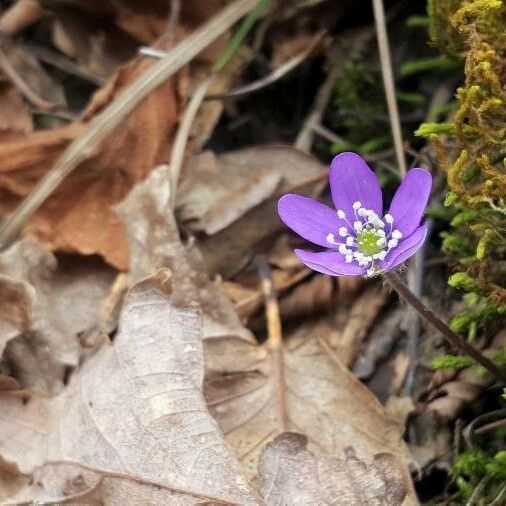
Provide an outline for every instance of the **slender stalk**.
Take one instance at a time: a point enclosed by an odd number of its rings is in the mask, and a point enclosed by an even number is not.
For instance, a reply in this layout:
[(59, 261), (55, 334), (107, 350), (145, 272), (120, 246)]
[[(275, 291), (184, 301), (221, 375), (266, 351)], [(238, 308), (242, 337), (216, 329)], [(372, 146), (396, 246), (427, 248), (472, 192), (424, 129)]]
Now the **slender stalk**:
[(453, 346), (472, 358), (481, 365), (494, 377), (501, 380), (506, 384), (506, 372), (500, 370), (492, 361), (471, 345), (460, 335), (456, 333), (435, 313), (422, 302), (409, 288), (398, 274), (393, 272), (387, 272), (383, 274), (384, 279), (395, 289), (401, 298), (415, 309), (425, 321), (439, 331), (449, 342)]
[(395, 149), (398, 167), (402, 177), (406, 172), (406, 163), (405, 159), (400, 118), (395, 92), (395, 84), (392, 67), (388, 37), (383, 2), (383, 0), (372, 0), (378, 44), (382, 75), (388, 111), (390, 118), (390, 123)]

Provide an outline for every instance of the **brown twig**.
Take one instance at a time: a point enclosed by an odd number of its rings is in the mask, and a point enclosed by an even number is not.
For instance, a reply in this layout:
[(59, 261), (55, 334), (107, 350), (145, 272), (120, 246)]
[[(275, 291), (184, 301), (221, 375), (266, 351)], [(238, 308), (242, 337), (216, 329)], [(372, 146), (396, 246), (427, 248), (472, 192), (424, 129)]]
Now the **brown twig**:
[(176, 199), (176, 192), (189, 134), (197, 113), (215, 76), (214, 74), (199, 84), (194, 92), (191, 99), (188, 104), (184, 113), (176, 134), (172, 149), (169, 163), (170, 169), (170, 176), (171, 206), (174, 207)]
[(276, 395), (277, 395), (278, 414), (282, 432), (287, 430), (288, 415), (286, 411), (286, 397), (284, 374), (283, 349), (283, 340), (281, 323), (278, 302), (276, 293), (272, 279), (270, 267), (264, 259), (258, 256), (255, 260), (255, 264), (261, 280), (261, 286), (265, 301), (265, 311), (267, 324), (268, 338), (267, 345), (271, 351), (274, 363), (273, 370), (277, 376), (276, 380), (274, 383), (277, 387)]
[(285, 76), (307, 59), (321, 41), (326, 32), (321, 31), (314, 37), (307, 48), (278, 67), (266, 76), (243, 86), (238, 87), (224, 94), (210, 95), (206, 96), (204, 100), (220, 100), (245, 96), (269, 86)]
[(105, 84), (106, 80), (104, 78), (84, 70), (72, 60), (56, 52), (43, 47), (32, 45), (27, 45), (27, 49), (37, 58), (41, 61), (47, 64), (66, 72), (67, 74), (76, 76), (97, 86), (101, 86)]
[[(374, 34), (373, 30), (367, 28), (357, 32), (348, 34), (348, 36), (343, 36), (341, 40), (341, 45), (336, 53), (332, 58), (333, 62), (332, 66), (316, 95), (315, 101), (309, 114), (304, 121), (303, 126), (295, 141), (294, 146), (300, 150), (308, 152), (311, 148), (313, 140), (315, 126), (320, 124), (325, 110), (334, 90), (335, 84), (342, 74), (343, 67), (342, 62), (350, 54), (354, 55), (361, 52), (366, 44)], [(346, 41), (351, 38), (351, 47), (345, 47)]]
[(381, 67), (381, 71), (383, 80), (387, 105), (390, 118), (390, 123), (399, 171), (403, 177), (406, 172), (406, 162), (404, 154), (401, 125), (395, 92), (395, 84), (393, 74), (385, 16), (383, 0), (372, 0), (376, 29)]
[(183, 40), (168, 53), (166, 57), (157, 62), (135, 81), (114, 101), (90, 122), (87, 131), (68, 146), (51, 170), (45, 175), (33, 191), (21, 204), (0, 229), (0, 249), (6, 247), (17, 235), (25, 223), (37, 210), (48, 197), (77, 166), (95, 152), (101, 143), (128, 115), (145, 97), (186, 64), (203, 49), (258, 4), (256, 0), (237, 0), (226, 7), (200, 28)]
[(383, 273), (383, 277), (398, 294), (402, 299), (415, 309), (424, 320), (441, 333), (450, 344), (466, 355), (472, 358), (481, 365), (494, 377), (506, 384), (506, 372), (503, 371), (477, 349), (465, 341), (463, 337), (456, 333), (434, 312), (421, 301), (409, 288), (403, 280), (401, 276), (393, 271)]

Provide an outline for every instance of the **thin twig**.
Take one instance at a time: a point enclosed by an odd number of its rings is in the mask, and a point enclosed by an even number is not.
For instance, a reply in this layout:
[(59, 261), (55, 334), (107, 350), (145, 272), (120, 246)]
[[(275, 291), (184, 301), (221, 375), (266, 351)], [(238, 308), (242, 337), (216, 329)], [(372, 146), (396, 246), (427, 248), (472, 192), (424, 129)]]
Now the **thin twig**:
[(27, 45), (26, 48), (38, 59), (43, 62), (61, 70), (67, 73), (67, 74), (76, 76), (97, 86), (101, 86), (107, 82), (105, 78), (84, 70), (72, 60), (56, 52), (43, 47), (32, 45)]
[(344, 138), (336, 134), (332, 131), (320, 124), (315, 124), (313, 128), (314, 133), (328, 141), (336, 144), (345, 142)]
[(307, 59), (307, 58), (313, 51), (323, 37), (325, 32), (322, 31), (315, 36), (307, 48), (302, 52), (287, 61), (275, 69), (269, 74), (262, 78), (243, 86), (238, 87), (224, 94), (212, 95), (206, 96), (205, 100), (221, 100), (231, 98), (235, 98), (253, 93), (266, 87), (274, 83), (289, 73)]
[(170, 15), (165, 31), (165, 35), (171, 38), (173, 38), (175, 34), (176, 28), (179, 22), (180, 15), (181, 9), (181, 0), (171, 0), (170, 5)]
[(387, 30), (383, 2), (383, 0), (372, 0), (376, 29), (383, 82), (384, 86), (388, 110), (390, 118), (390, 123), (399, 171), (403, 177), (406, 172), (406, 163), (404, 154), (401, 125), (395, 92), (395, 86), (392, 68)]
[(25, 98), (29, 102), (35, 107), (43, 111), (50, 111), (59, 105), (48, 101), (36, 94), (24, 80), (11, 63), (1, 48), (0, 49), (0, 68), (11, 82), (20, 92)]
[(265, 312), (267, 323), (268, 338), (267, 345), (272, 354), (273, 360), (273, 371), (277, 376), (276, 380), (273, 384), (277, 386), (275, 394), (277, 397), (278, 415), (280, 422), (280, 431), (286, 431), (288, 419), (286, 408), (283, 351), (283, 343), (282, 328), (276, 291), (272, 279), (270, 267), (262, 257), (255, 258), (255, 264), (261, 280), (261, 286), (265, 301)]
[(176, 192), (188, 138), (192, 124), (208, 90), (215, 76), (214, 74), (199, 84), (194, 92), (190, 101), (187, 106), (178, 128), (172, 148), (170, 159), (170, 175), (171, 205), (174, 208)]
[(504, 500), (506, 497), (506, 484), (500, 491), (495, 498), (489, 505), (490, 506), (499, 506), (504, 505)]
[(465, 506), (475, 506), (479, 501), (482, 497), (485, 490), (491, 479), (491, 476), (485, 475), (478, 483), (475, 488), (471, 496), (466, 503)]
[(150, 92), (158, 87), (255, 6), (257, 0), (236, 0), (221, 11), (199, 29), (182, 41), (169, 52), (166, 57), (157, 62), (127, 88), (123, 92), (120, 96), (90, 122), (87, 131), (68, 146), (51, 170), (42, 179), (34, 190), (21, 204), (0, 229), (0, 248), (6, 247), (17, 235), (28, 218), (32, 216), (44, 201), (79, 164), (97, 150), (100, 144)]
[[(338, 49), (337, 54), (333, 55), (333, 64), (329, 71), (325, 80), (320, 87), (317, 93), (314, 103), (310, 112), (304, 121), (303, 126), (295, 141), (294, 146), (303, 151), (309, 152), (313, 143), (314, 131), (315, 126), (320, 125), (325, 110), (332, 96), (335, 84), (342, 74), (343, 66), (343, 62), (350, 54), (354, 55), (362, 51), (364, 47), (373, 35), (373, 31), (367, 28), (357, 32), (351, 33), (341, 39), (344, 43)], [(351, 47), (345, 44), (351, 38)]]
[(388, 271), (382, 274), (384, 278), (399, 295), (402, 299), (415, 309), (424, 320), (441, 333), (450, 344), (466, 355), (472, 358), (481, 365), (494, 377), (506, 384), (506, 372), (503, 371), (477, 349), (465, 341), (463, 337), (456, 333), (435, 313), (429, 308), (417, 297), (413, 293), (398, 274), (392, 271)]

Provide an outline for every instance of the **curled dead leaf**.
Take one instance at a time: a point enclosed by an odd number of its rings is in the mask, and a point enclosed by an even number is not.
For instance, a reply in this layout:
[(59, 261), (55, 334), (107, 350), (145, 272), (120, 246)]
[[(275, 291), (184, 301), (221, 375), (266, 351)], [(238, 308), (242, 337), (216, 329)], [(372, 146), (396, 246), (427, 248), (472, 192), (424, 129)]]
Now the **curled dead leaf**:
[[(101, 499), (109, 504), (118, 504), (127, 497), (116, 480), (131, 482), (132, 492), (139, 502), (149, 503), (153, 486), (158, 488), (158, 498), (163, 504), (180, 499), (193, 505), (198, 499), (245, 504), (257, 502), (240, 473), (239, 465), (225, 443), (215, 422), (206, 409), (201, 389), (204, 363), (201, 344), (202, 328), (201, 311), (194, 291), (174, 285), (170, 271), (161, 270), (149, 278), (142, 280), (133, 287), (124, 306), (118, 335), (113, 345), (102, 346), (71, 379), (63, 393), (52, 399), (33, 398), (26, 404), (20, 398), (9, 396), (0, 397), (1, 432), (0, 455), (3, 461), (16, 466), (22, 474), (39, 473), (39, 487), (18, 491), (21, 496), (31, 495), (31, 501), (67, 499), (69, 494), (90, 492), (102, 478), (108, 478), (101, 491)], [(80, 484), (77, 491), (64, 486), (70, 482)], [(47, 473), (56, 473), (56, 479), (51, 480)], [(56, 483), (59, 488), (41, 486)]]
[[(419, 405), (419, 409), (437, 412), (443, 420), (448, 421), (455, 419), (463, 408), (467, 405), (475, 401), (480, 395), (492, 382), (490, 378), (481, 376), (472, 368), (467, 368), (457, 372), (453, 370), (446, 370), (436, 371), (429, 386), (429, 388), (422, 396)], [(501, 330), (494, 338), (488, 348), (490, 350), (500, 349), (506, 345), (506, 330)]]
[(346, 447), (341, 455), (332, 456), (315, 454), (307, 449), (308, 440), (305, 436), (291, 432), (285, 432), (266, 445), (260, 458), (259, 473), (262, 481), (261, 494), (269, 505), (288, 504), (344, 504), (352, 506), (375, 506), (379, 505), (398, 506), (405, 504), (417, 504), (408, 497), (409, 489), (405, 479), (405, 472), (393, 455), (388, 453), (376, 453), (369, 462), (358, 457), (352, 446)]
[[(282, 225), (277, 214), (277, 199), (281, 194), (291, 191), (302, 193), (319, 192), (323, 188), (326, 171), (320, 162), (308, 155), (290, 146), (258, 146), (221, 155), (215, 156), (216, 168), (208, 170), (204, 183), (210, 179), (213, 173), (219, 178), (212, 192), (200, 180), (205, 170), (202, 166), (195, 172), (198, 167), (190, 164), (185, 172), (178, 197), (178, 216), (183, 220), (194, 220), (193, 227), (210, 214), (213, 218), (212, 235), (200, 235), (197, 241), (210, 275), (220, 274), (229, 279), (248, 263), (262, 242), (282, 229)], [(205, 230), (208, 222), (203, 220), (197, 228)]]
[(21, 240), (0, 254), (0, 278), (4, 283), (0, 292), (0, 307), (6, 310), (0, 313), (0, 352), (4, 353), (2, 364), (25, 387), (48, 393), (60, 389), (63, 383), (66, 367), (73, 367), (77, 365), (81, 355), (81, 349), (77, 335), (96, 323), (101, 302), (107, 295), (115, 272), (96, 259), (84, 259), (60, 258), (58, 262), (53, 255), (29, 240)]
[(257, 466), (263, 446), (285, 431), (298, 431), (308, 438), (309, 449), (319, 455), (340, 457), (348, 446), (353, 445), (359, 458), (368, 460), (379, 452), (390, 452), (400, 468), (404, 470), (404, 482), (407, 488), (411, 487), (407, 470), (406, 452), (398, 427), (391, 422), (374, 396), (350, 374), (337, 358), (327, 340), (326, 324), (310, 323), (302, 326), (285, 340), (283, 349), (278, 353), (266, 346), (254, 345), (232, 337), (204, 341), (207, 368), (204, 392), (211, 412), (217, 420), (229, 443), (236, 451), (248, 479), (259, 486)]
[[(133, 185), (144, 178), (155, 165), (166, 158), (173, 131), (177, 123), (182, 101), (179, 84), (184, 78), (184, 72), (161, 85), (136, 108), (128, 118), (102, 145), (99, 153), (89, 153), (89, 159), (81, 164), (48, 199), (25, 227), (25, 233), (33, 236), (53, 250), (101, 255), (113, 266), (124, 270), (127, 266), (128, 258), (126, 241), (123, 230), (111, 207), (125, 196)], [(118, 96), (127, 85), (138, 78), (153, 63), (153, 59), (139, 57), (120, 68), (117, 72), (92, 99), (82, 119), (63, 127), (48, 131), (37, 132), (0, 144), (0, 215), (5, 216), (14, 210), (20, 202), (51, 167), (57, 157), (69, 142), (82, 133), (86, 123), (92, 120), (95, 114)]]

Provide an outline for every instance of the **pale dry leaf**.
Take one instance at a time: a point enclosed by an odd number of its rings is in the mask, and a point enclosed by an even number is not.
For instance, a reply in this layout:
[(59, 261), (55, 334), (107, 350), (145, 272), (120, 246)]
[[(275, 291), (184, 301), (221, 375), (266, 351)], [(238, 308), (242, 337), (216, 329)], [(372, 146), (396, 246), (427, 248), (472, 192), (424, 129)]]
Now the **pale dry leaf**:
[(101, 302), (107, 295), (114, 276), (114, 271), (96, 259), (57, 258), (29, 240), (21, 240), (0, 254), (0, 275), (9, 281), (10, 287), (18, 286), (19, 290), (17, 300), (11, 298), (9, 311), (0, 315), (1, 327), (9, 321), (16, 329), (16, 335), (12, 335), (4, 351), (4, 362), (24, 387), (49, 392), (56, 390), (62, 386), (65, 367), (77, 366), (81, 353), (78, 335), (97, 322)]
[(26, 134), (32, 132), (33, 128), (33, 122), (27, 106), (21, 94), (14, 86), (5, 83), (1, 83), (0, 88), (0, 137), (2, 141), (11, 137), (14, 137), (19, 134)]
[(345, 504), (351, 506), (398, 506), (409, 503), (405, 499), (409, 492), (409, 487), (406, 481), (405, 471), (392, 454), (386, 453), (377, 453), (367, 460), (357, 457), (353, 446), (346, 447), (340, 456), (316, 455), (307, 449), (308, 439), (299, 433), (285, 432), (266, 445), (260, 458), (259, 473), (262, 481), (261, 495), (269, 505), (303, 504), (323, 505), (332, 504)]
[(364, 339), (377, 317), (388, 301), (389, 295), (388, 291), (379, 284), (368, 287), (355, 301), (350, 310), (346, 324), (342, 331), (337, 348), (338, 355), (343, 363), (347, 366), (351, 366), (356, 359), (359, 353)]
[(37, 59), (28, 49), (21, 45), (14, 42), (10, 39), (2, 37), (0, 40), (0, 47), (9, 62), (29, 89), (31, 90), (39, 97), (50, 104), (61, 106), (66, 106), (65, 94), (62, 85), (49, 74), (42, 66)]
[(30, 325), (31, 315), (34, 293), (33, 287), (22, 281), (16, 281), (7, 276), (0, 274), (0, 356), (1, 356), (8, 341), (18, 336), (27, 330)]
[[(481, 394), (493, 381), (489, 376), (483, 376), (477, 373), (476, 368), (466, 368), (460, 371), (450, 370), (444, 370), (436, 371), (427, 390), (422, 397), (422, 402), (419, 403), (419, 408), (425, 411), (435, 411), (443, 420), (448, 421), (455, 419), (463, 408), (476, 400)], [(491, 351), (500, 349), (506, 345), (506, 330), (502, 330), (495, 335), (487, 350)]]
[[(190, 169), (186, 172), (181, 185), (181, 193), (178, 192), (180, 210), (187, 219), (192, 216), (201, 216), (210, 209), (222, 208), (222, 223), (230, 223), (225, 228), (209, 236), (202, 234), (197, 242), (210, 275), (220, 274), (229, 279), (248, 263), (263, 241), (282, 229), (282, 224), (277, 214), (277, 200), (281, 194), (291, 191), (304, 194), (318, 192), (323, 188), (326, 171), (322, 164), (312, 157), (290, 146), (258, 146), (216, 156), (218, 171), (229, 176), (220, 181), (220, 199), (232, 200), (237, 205), (241, 204), (239, 211), (232, 211), (240, 218), (232, 223), (227, 217), (233, 212), (222, 207), (222, 201), (217, 200), (218, 191), (215, 187), (213, 194), (204, 194), (201, 187), (201, 197), (192, 196), (192, 185), (197, 185)], [(228, 189), (247, 188), (258, 183), (260, 176), (267, 177), (270, 184), (266, 185), (264, 194), (256, 192), (250, 193), (250, 202), (242, 203)], [(187, 210), (190, 203), (195, 209), (201, 205), (201, 200), (205, 201), (204, 213)], [(280, 183), (275, 192), (271, 192), (276, 177), (280, 177)], [(264, 201), (259, 203), (259, 194)], [(265, 200), (270, 192), (271, 196)]]
[(121, 65), (134, 56), (138, 43), (124, 32), (118, 29), (109, 21), (108, 23), (96, 16), (90, 16), (85, 12), (72, 7), (76, 6), (67, 6), (67, 8), (56, 8), (56, 18), (52, 26), (52, 40), (55, 47), (63, 53), (74, 60), (82, 71), (103, 79), (109, 78)]
[(216, 283), (210, 282), (200, 254), (193, 244), (182, 245), (170, 204), (171, 192), (169, 182), (169, 166), (163, 165), (153, 170), (146, 180), (135, 186), (125, 200), (115, 208), (127, 232), (130, 255), (130, 271), (133, 279), (138, 279), (150, 272), (162, 267), (168, 267), (173, 270), (175, 281), (182, 288), (195, 286), (204, 315), (204, 337), (238, 336), (249, 342), (254, 342), (254, 338), (241, 324), (231, 302)]
[(397, 307), (376, 323), (369, 333), (363, 350), (357, 358), (353, 366), (353, 372), (360, 380), (365, 380), (371, 377), (374, 373), (378, 362), (388, 357), (395, 343), (401, 337), (401, 326), (404, 315), (403, 308)]
[[(52, 250), (102, 255), (110, 265), (126, 270), (128, 263), (126, 239), (121, 225), (110, 207), (122, 200), (131, 188), (145, 177), (154, 166), (165, 160), (184, 99), (180, 94), (180, 82), (185, 79), (185, 71), (178, 75), (168, 80), (145, 98), (123, 123), (102, 144), (98, 153), (89, 153), (90, 158), (82, 163), (53, 193), (26, 225), (24, 233), (34, 236)], [(12, 212), (23, 198), (29, 194), (40, 179), (51, 167), (68, 143), (80, 135), (94, 116), (119, 95), (133, 81), (141, 77), (146, 69), (154, 63), (152, 58), (139, 57), (133, 60), (121, 68), (93, 97), (82, 118), (66, 126), (49, 131), (37, 132), (0, 144), (0, 214), (4, 216)], [(161, 45), (162, 49), (170, 47)]]
[(210, 236), (227, 227), (241, 217), (252, 208), (263, 202), (273, 195), (281, 180), (281, 175), (271, 172), (267, 166), (261, 167), (254, 171), (250, 170), (240, 170), (234, 165), (220, 163), (219, 158), (213, 153), (208, 151), (191, 158), (185, 168), (185, 175), (179, 189), (177, 198), (178, 218), (193, 231), (203, 231)]
[[(64, 481), (56, 479), (56, 483), (67, 484), (72, 475), (76, 480), (85, 470), (93, 472), (92, 481), (102, 477), (131, 481), (136, 492), (148, 503), (152, 490), (142, 491), (142, 485), (156, 486), (161, 503), (170, 502), (174, 496), (193, 504), (206, 500), (247, 504), (257, 502), (241, 475), (239, 464), (224, 441), (216, 423), (207, 411), (202, 394), (204, 363), (202, 352), (202, 324), (201, 311), (195, 288), (182, 287), (173, 281), (170, 270), (160, 270), (152, 276), (137, 283), (132, 289), (123, 308), (119, 331), (113, 345), (101, 347), (70, 380), (64, 392), (53, 399), (31, 398), (27, 404), (17, 397), (0, 397), (0, 424), (2, 435), (0, 442), (0, 456), (6, 464), (15, 465), (22, 474), (30, 474), (45, 466), (58, 466), (56, 473), (57, 479), (60, 472), (67, 477)], [(106, 504), (118, 504), (129, 497), (120, 490), (109, 487), (101, 493), (108, 497)], [(66, 487), (39, 490), (41, 495), (54, 494), (60, 501), (65, 495)]]
[(402, 433), (389, 419), (381, 406), (368, 389), (352, 376), (337, 358), (327, 341), (327, 325), (313, 322), (302, 326), (286, 339), (284, 348), (278, 353), (265, 346), (254, 345), (235, 338), (204, 340), (204, 346), (207, 366), (204, 392), (211, 411), (218, 422), (230, 445), (235, 449), (247, 478), (258, 486), (257, 465), (263, 446), (285, 431), (297, 431), (308, 438), (309, 450), (318, 455), (340, 458), (347, 447), (353, 445), (357, 457), (368, 462), (377, 453), (386, 452), (403, 472), (403, 482), (413, 498), (406, 460), (407, 451), (402, 441)]
[(35, 0), (18, 0), (3, 12), (0, 18), (0, 32), (11, 37), (16, 35), (25, 28), (35, 23), (43, 17), (45, 13), (40, 4)]

